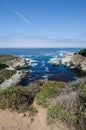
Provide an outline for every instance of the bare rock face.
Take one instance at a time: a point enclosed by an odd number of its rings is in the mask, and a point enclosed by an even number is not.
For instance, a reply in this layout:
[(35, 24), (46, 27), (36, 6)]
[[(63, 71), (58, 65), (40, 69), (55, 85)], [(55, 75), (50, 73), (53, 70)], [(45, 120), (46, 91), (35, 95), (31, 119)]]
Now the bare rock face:
[(62, 58), (62, 64), (68, 67), (69, 67), (73, 64), (72, 61), (73, 56), (66, 55), (66, 56)]
[(81, 63), (81, 67), (83, 71), (86, 71), (86, 60)]
[(12, 77), (7, 80), (6, 80), (1, 84), (0, 85), (0, 90), (3, 90), (9, 87), (17, 85), (27, 74), (28, 73), (30, 73), (23, 70), (17, 70), (17, 73), (12, 76)]
[(6, 64), (10, 67), (6, 69), (8, 69), (12, 68), (13, 69), (21, 69), (26, 68), (30, 66), (29, 61), (25, 60), (27, 59), (17, 58), (19, 59), (14, 59), (6, 62)]
[(86, 57), (80, 56), (82, 55), (77, 54), (77, 55), (68, 56), (68, 55), (62, 58), (62, 64), (70, 68), (77, 68), (81, 70), (86, 71)]
[(23, 78), (29, 73), (31, 73), (31, 71), (22, 70), (22, 69), (30, 66), (29, 61), (25, 59), (19, 57), (8, 55), (1, 55), (0, 58), (1, 63), (4, 63), (8, 66), (10, 66), (4, 69), (10, 71), (14, 71), (16, 72), (12, 75), (9, 75), (11, 76), (7, 79), (6, 77), (6, 81), (5, 79), (0, 85), (0, 90), (4, 89), (8, 88), (6, 87), (14, 86), (19, 83), (22, 79)]

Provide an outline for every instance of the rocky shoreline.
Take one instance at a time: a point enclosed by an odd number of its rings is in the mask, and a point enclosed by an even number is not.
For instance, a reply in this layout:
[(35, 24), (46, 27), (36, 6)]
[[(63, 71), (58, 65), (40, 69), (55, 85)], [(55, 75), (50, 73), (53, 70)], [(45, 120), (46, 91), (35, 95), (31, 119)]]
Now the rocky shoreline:
[[(7, 55), (3, 56), (5, 55), (0, 55), (0, 61), (1, 63), (5, 63), (8, 67), (4, 68), (7, 69), (5, 70), (12, 71), (12, 70), (16, 72), (14, 74), (10, 76), (11, 77), (7, 79), (6, 78), (4, 82), (0, 84), (0, 89), (4, 89), (9, 87), (12, 86), (16, 85), (20, 83), (22, 79), (26, 77), (28, 73), (31, 73), (31, 71), (27, 71), (23, 69), (31, 66), (31, 65), (29, 60), (18, 57), (17, 56)], [(82, 77), (86, 76), (86, 56), (83, 56), (78, 53), (77, 53), (70, 55), (66, 55), (64, 56), (60, 59), (56, 57), (57, 58), (52, 58), (49, 62), (51, 65), (56, 66), (60, 66), (58, 65), (62, 64), (71, 70), (76, 74), (77, 74), (78, 77)]]
[(79, 54), (74, 55), (76, 54), (70, 56), (66, 55), (66, 56), (62, 58), (62, 64), (69, 68), (71, 70), (79, 76), (77, 77), (81, 77), (86, 76), (86, 57), (84, 56), (82, 56)]
[(0, 86), (0, 90), (6, 89), (6, 88), (17, 85), (23, 78), (26, 78), (24, 77), (28, 75), (26, 74), (29, 72), (25, 71), (19, 70), (21, 71), (17, 70), (16, 74), (15, 74), (9, 79), (3, 82)]
[(59, 61), (59, 58), (52, 58), (49, 62), (50, 64), (54, 66), (58, 66), (62, 64), (63, 65), (70, 69), (70, 70), (76, 74), (77, 74), (78, 77), (82, 77), (86, 76), (86, 49), (82, 50), (79, 51), (79, 52), (69, 55), (68, 54), (64, 55)]
[[(13, 70), (14, 71), (15, 69), (16, 73), (12, 75), (9, 79), (7, 79), (2, 83), (0, 85), (0, 90), (6, 89), (6, 88), (17, 85), (17, 83), (18, 85), (20, 81), (27, 76), (28, 73), (30, 73), (30, 71), (27, 71), (23, 69), (26, 68), (30, 66), (29, 63), (30, 62), (25, 59), (21, 59), (23, 58), (13, 56), (13, 59), (9, 60), (7, 60), (4, 62), (7, 66), (8, 64), (8, 67), (4, 68), (10, 71), (11, 70), (12, 71)], [(7, 56), (5, 56), (7, 59), (8, 54)]]

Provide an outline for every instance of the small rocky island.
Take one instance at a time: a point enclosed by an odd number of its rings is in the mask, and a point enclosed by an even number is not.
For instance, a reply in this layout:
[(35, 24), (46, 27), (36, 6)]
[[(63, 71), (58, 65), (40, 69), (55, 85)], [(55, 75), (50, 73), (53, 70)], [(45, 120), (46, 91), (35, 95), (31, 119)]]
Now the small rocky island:
[(24, 78), (27, 74), (28, 73), (30, 72), (23, 69), (26, 68), (29, 66), (30, 66), (29, 63), (29, 61), (27, 61), (27, 60), (16, 56), (10, 55), (0, 55), (0, 89), (4, 89), (17, 84), (23, 79), (21, 78)]
[(49, 63), (54, 66), (56, 66), (60, 65), (60, 62), (58, 58), (53, 58), (49, 60)]

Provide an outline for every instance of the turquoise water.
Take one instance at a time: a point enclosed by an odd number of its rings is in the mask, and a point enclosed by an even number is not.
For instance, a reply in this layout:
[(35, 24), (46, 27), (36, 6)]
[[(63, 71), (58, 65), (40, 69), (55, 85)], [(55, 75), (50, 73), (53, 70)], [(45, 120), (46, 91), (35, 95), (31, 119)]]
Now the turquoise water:
[(58, 66), (52, 66), (49, 62), (50, 59), (53, 58), (58, 57), (61, 61), (61, 59), (63, 56), (64, 55), (68, 54), (68, 55), (78, 51), (82, 48), (21, 48), (23, 49), (19, 48), (7, 48), (5, 49), (1, 48), (0, 50), (0, 54), (10, 54), (17, 55), (23, 58), (30, 59), (31, 63), (32, 66), (27, 68), (27, 70), (32, 70), (32, 73), (27, 75), (29, 76), (22, 80), (20, 84), (24, 86), (25, 85), (26, 85), (30, 82), (35, 80), (44, 79), (60, 81), (68, 82), (71, 81), (76, 80), (77, 76), (77, 75), (73, 73), (73, 72), (63, 65), (62, 64)]

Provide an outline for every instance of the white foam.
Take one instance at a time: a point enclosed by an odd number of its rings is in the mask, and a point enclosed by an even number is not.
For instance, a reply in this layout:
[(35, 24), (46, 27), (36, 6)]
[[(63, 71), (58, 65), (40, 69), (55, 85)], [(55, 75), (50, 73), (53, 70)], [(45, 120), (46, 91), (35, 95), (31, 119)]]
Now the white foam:
[(30, 59), (30, 63), (37, 63), (39, 61), (37, 60)]
[(37, 64), (39, 63), (33, 63), (30, 65), (35, 66), (39, 65)]
[[(28, 61), (29, 65), (31, 65), (31, 66), (37, 66), (38, 65), (38, 60), (34, 60), (30, 58), (24, 58), (25, 59)], [(25, 55), (24, 55), (25, 56)], [(22, 58), (23, 58), (23, 57)]]
[(59, 59), (56, 54), (54, 57), (49, 59), (48, 63), (50, 63), (54, 61), (60, 61), (60, 57)]
[(59, 56), (64, 57), (62, 56), (68, 55), (69, 55), (69, 56), (74, 54), (74, 51), (70, 52), (72, 51), (60, 51), (59, 54)]
[(45, 61), (43, 59), (42, 63), (42, 67), (46, 66), (45, 65)]
[(75, 53), (73, 52), (68, 51), (67, 53), (66, 51), (66, 55), (73, 55)]
[(63, 50), (59, 52), (64, 53), (68, 51), (63, 51)]
[(61, 53), (60, 51), (59, 56), (63, 57), (64, 53)]
[(48, 72), (49, 72), (49, 71), (48, 67), (45, 67), (45, 71)]
[(42, 76), (44, 79), (48, 79), (48, 75), (47, 74)]

